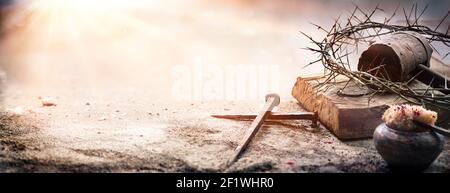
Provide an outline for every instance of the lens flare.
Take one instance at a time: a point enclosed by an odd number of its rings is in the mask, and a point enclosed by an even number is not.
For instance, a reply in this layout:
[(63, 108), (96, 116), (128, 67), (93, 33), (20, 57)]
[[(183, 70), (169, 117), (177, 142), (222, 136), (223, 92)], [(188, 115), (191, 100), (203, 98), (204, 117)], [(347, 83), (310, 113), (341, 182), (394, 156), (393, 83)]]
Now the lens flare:
[(142, 50), (150, 51), (154, 48), (141, 44), (152, 38), (151, 36), (156, 34), (160, 38), (170, 39), (167, 34), (162, 31), (161, 27), (148, 22), (147, 18), (143, 19), (136, 16), (134, 9), (145, 5), (151, 13), (160, 8), (158, 1), (93, 0), (38, 0), (30, 1), (26, 0), (19, 3), (11, 14), (5, 27), (11, 32), (2, 44), (3, 50), (2, 55), (8, 58), (3, 60), (10, 62), (6, 66), (18, 71), (21, 76), (33, 83), (42, 82), (47, 84), (49, 80), (60, 80), (59, 69), (71, 69), (73, 76), (79, 76), (81, 81), (97, 82), (101, 74), (110, 73), (109, 79), (115, 76), (122, 77), (127, 74), (121, 68), (146, 61), (149, 59)]

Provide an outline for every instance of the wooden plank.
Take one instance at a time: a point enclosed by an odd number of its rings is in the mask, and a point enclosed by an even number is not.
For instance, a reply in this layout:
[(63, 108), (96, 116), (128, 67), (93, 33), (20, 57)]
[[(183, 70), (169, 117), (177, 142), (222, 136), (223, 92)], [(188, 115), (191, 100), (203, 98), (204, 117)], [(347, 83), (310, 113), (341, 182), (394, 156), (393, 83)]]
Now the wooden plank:
[[(384, 112), (390, 105), (394, 104), (405, 103), (405, 101), (395, 95), (386, 94), (373, 96), (368, 103), (369, 97), (367, 95), (356, 97), (346, 97), (337, 94), (339, 90), (345, 86), (346, 81), (342, 81), (327, 85), (328, 89), (319, 92), (315, 87), (320, 80), (306, 80), (300, 77), (299, 77), (292, 90), (292, 96), (297, 99), (302, 106), (308, 111), (318, 112), (319, 119), (323, 125), (324, 125), (341, 140), (346, 140), (366, 138), (371, 138), (375, 129), (382, 121), (381, 117)], [(426, 86), (416, 80), (412, 86), (416, 88)], [(346, 87), (357, 87), (351, 83)], [(355, 93), (362, 91), (355, 89)]]

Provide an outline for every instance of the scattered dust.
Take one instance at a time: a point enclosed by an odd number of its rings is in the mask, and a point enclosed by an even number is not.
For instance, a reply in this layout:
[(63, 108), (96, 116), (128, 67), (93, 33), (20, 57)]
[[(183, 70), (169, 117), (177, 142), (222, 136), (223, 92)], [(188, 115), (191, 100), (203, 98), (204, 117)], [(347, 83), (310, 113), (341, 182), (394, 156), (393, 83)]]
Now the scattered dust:
[[(271, 121), (264, 125), (238, 160), (228, 168), (226, 164), (251, 121), (237, 121), (211, 118), (205, 111), (212, 112), (216, 105), (235, 111), (253, 111), (258, 109), (254, 103), (227, 103), (223, 104), (194, 104), (197, 108), (186, 114), (174, 114), (170, 112), (159, 111), (165, 122), (156, 121), (143, 110), (142, 114), (148, 118), (136, 123), (133, 117), (141, 114), (128, 114), (124, 120), (107, 120), (100, 123), (95, 120), (83, 124), (65, 123), (71, 128), (65, 128), (53, 122), (56, 118), (48, 119), (40, 119), (49, 115), (45, 112), (39, 113), (33, 118), (2, 113), (0, 125), (0, 171), (7, 172), (389, 172), (388, 168), (376, 151), (371, 140), (363, 140), (344, 142), (337, 139), (323, 127), (311, 128), (309, 121)], [(449, 143), (447, 142), (443, 153), (426, 172), (449, 172)], [(296, 103), (284, 102), (279, 109), (290, 112), (303, 111)], [(182, 112), (193, 106), (188, 104), (172, 106)], [(116, 111), (117, 107), (112, 106), (109, 111)], [(41, 120), (50, 121), (42, 125)], [(165, 109), (158, 106), (154, 109)], [(62, 116), (57, 119), (67, 119)], [(238, 105), (242, 110), (236, 109)]]

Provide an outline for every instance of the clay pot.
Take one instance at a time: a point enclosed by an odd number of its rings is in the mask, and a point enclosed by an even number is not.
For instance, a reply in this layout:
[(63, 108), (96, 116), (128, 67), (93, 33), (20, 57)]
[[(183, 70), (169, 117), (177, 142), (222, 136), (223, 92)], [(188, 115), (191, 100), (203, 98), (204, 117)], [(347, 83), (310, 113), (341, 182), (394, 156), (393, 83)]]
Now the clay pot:
[(430, 166), (443, 150), (444, 140), (444, 136), (428, 130), (408, 131), (393, 129), (383, 123), (376, 128), (373, 138), (376, 149), (392, 170), (413, 171), (420, 171), (424, 170)]

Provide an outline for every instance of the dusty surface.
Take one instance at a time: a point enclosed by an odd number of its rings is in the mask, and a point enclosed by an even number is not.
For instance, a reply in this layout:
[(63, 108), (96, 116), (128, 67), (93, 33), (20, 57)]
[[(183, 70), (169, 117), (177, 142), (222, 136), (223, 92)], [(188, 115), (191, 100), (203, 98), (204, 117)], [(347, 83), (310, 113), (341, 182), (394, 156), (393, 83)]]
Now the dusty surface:
[[(2, 113), (0, 136), (0, 171), (5, 172), (390, 172), (374, 148), (371, 140), (344, 142), (338, 140), (324, 128), (310, 128), (308, 121), (276, 122), (269, 122), (262, 128), (245, 153), (233, 166), (226, 168), (224, 165), (249, 123), (245, 122), (210, 118), (210, 113), (237, 113), (256, 112), (261, 102), (234, 103), (230, 102), (198, 103), (156, 103), (145, 98), (143, 93), (124, 93), (118, 97), (111, 95), (107, 101), (97, 98), (81, 97), (70, 97), (78, 91), (72, 90), (62, 97), (57, 97), (57, 107), (42, 107), (38, 99), (30, 99), (22, 115), (14, 115)], [(447, 142), (443, 153), (427, 172), (449, 172), (449, 143)], [(303, 111), (294, 101), (284, 101), (279, 108), (280, 111), (292, 112)], [(18, 89), (9, 90), (12, 98), (7, 103), (13, 107), (18, 103), (23, 104), (26, 99), (14, 94)]]
[[(228, 168), (223, 167), (249, 123), (211, 118), (210, 113), (255, 113), (261, 105), (261, 100), (265, 93), (276, 91), (283, 97), (279, 111), (292, 112), (302, 111), (289, 94), (297, 76), (323, 72), (319, 67), (300, 68), (317, 57), (302, 49), (307, 46), (309, 41), (301, 36), (298, 31), (309, 33), (318, 38), (323, 37), (309, 22), (330, 25), (340, 13), (351, 5), (336, 1), (296, 1), (292, 0), (276, 1), (207, 1), (135, 1), (149, 3), (135, 7), (119, 6), (110, 8), (96, 7), (94, 1), (73, 1), (75, 9), (60, 3), (55, 6), (38, 5), (31, 9), (20, 9), (15, 20), (11, 22), (1, 41), (0, 52), (0, 67), (6, 69), (8, 76), (7, 86), (2, 91), (0, 126), (0, 172), (389, 172), (385, 164), (375, 150), (371, 140), (344, 142), (338, 140), (324, 128), (309, 128), (309, 123), (300, 121), (268, 123), (262, 128), (245, 153), (234, 165)], [(243, 89), (247, 93), (239, 100), (206, 90), (231, 81), (243, 85), (254, 85)], [(258, 74), (259, 79), (251, 79), (254, 71), (267, 70), (267, 65), (277, 65), (279, 69), (277, 90), (264, 89), (266, 79)], [(244, 76), (244, 80), (229, 79), (217, 81), (213, 79), (225, 74), (227, 64), (240, 70), (247, 66), (252, 66)], [(448, 141), (445, 150), (428, 171), (433, 172), (450, 172)], [(200, 60), (205, 67), (216, 66), (198, 74), (194, 67)], [(194, 88), (199, 85), (204, 89), (199, 93), (195, 90), (173, 93), (184, 88)], [(45, 104), (57, 104), (53, 106), (42, 107), (39, 97), (51, 97)], [(180, 64), (183, 73), (174, 73)], [(203, 94), (211, 94), (217, 98), (205, 98)], [(188, 75), (186, 80), (180, 79), (180, 75)], [(187, 100), (177, 100), (187, 95)], [(387, 5), (387, 9), (396, 7)]]

